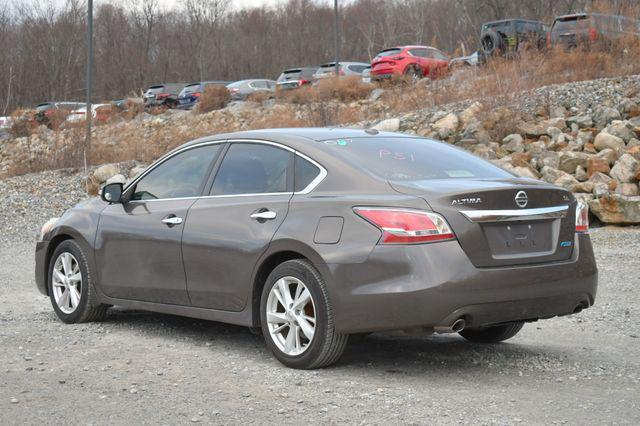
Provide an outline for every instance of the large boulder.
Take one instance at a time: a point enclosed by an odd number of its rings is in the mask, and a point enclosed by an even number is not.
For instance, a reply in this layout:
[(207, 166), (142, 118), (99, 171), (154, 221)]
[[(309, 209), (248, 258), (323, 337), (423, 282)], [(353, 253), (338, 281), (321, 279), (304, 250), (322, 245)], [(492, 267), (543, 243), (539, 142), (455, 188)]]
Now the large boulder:
[(126, 177), (124, 175), (120, 174), (115, 174), (117, 175), (112, 176), (108, 179), (105, 181), (105, 185), (111, 184), (114, 183), (120, 183), (124, 185), (127, 181)]
[(638, 186), (634, 183), (620, 183), (616, 188), (614, 193), (629, 196), (636, 196), (640, 195)]
[(465, 127), (472, 122), (471, 121), (475, 119), (477, 115), (482, 108), (482, 103), (476, 102), (461, 112), (458, 117), (461, 124), (464, 128)]
[(612, 165), (618, 160), (619, 156), (618, 152), (616, 150), (608, 148), (606, 148), (602, 150), (596, 155), (596, 157), (605, 161), (611, 166)]
[(617, 109), (609, 107), (601, 107), (596, 109), (593, 117), (596, 127), (600, 128), (604, 128), (608, 124), (614, 120), (618, 120), (621, 118), (621, 114)]
[(636, 137), (634, 130), (634, 126), (628, 121), (615, 120), (610, 124), (606, 127), (605, 131), (609, 134), (616, 136), (622, 139), (627, 144), (631, 139)]
[(606, 131), (602, 131), (595, 137), (594, 144), (595, 148), (599, 151), (607, 148), (617, 150), (625, 146), (624, 140), (617, 136), (610, 134)]
[(518, 134), (511, 134), (502, 139), (503, 148), (510, 153), (515, 152), (519, 153), (524, 152), (525, 148), (522, 136)]
[(568, 173), (559, 170), (549, 166), (544, 166), (541, 171), (542, 177), (543, 180), (552, 184), (565, 175), (570, 176)]
[(636, 175), (640, 169), (640, 162), (630, 155), (625, 153), (620, 157), (611, 170), (609, 174), (613, 178), (623, 183), (628, 183), (633, 181), (636, 179)]
[(593, 118), (589, 115), (576, 115), (578, 116), (573, 116), (566, 119), (566, 122), (570, 125), (575, 124), (579, 128), (589, 128), (593, 126)]
[(436, 121), (433, 125), (434, 130), (438, 132), (439, 136), (443, 139), (450, 137), (457, 129), (459, 125), (459, 121), (457, 115), (450, 113), (442, 118)]
[(391, 118), (382, 121), (378, 123), (374, 126), (372, 128), (376, 130), (381, 131), (395, 132), (399, 130), (400, 128), (400, 119), (398, 118)]
[(566, 173), (563, 173), (554, 183), (553, 181), (554, 184), (565, 188), (566, 189), (571, 190), (574, 186), (579, 184), (578, 180), (574, 179), (576, 178), (571, 175)]
[(603, 222), (613, 224), (640, 224), (640, 196), (628, 196), (617, 194), (611, 194), (589, 201), (589, 205), (591, 212)]
[(546, 135), (548, 126), (538, 123), (528, 122), (519, 124), (516, 128), (516, 131), (521, 134), (523, 134), (529, 137), (539, 137), (543, 135)]
[(560, 153), (560, 155), (558, 168), (563, 171), (567, 173), (574, 173), (577, 167), (580, 166), (586, 168), (591, 157), (591, 155), (581, 152), (568, 151)]
[(107, 181), (111, 177), (120, 173), (119, 167), (115, 164), (106, 164), (99, 167), (95, 170), (93, 174), (94, 180), (99, 183), (103, 183)]
[(590, 178), (594, 173), (599, 172), (607, 174), (610, 172), (610, 167), (609, 162), (601, 158), (593, 157), (589, 159), (587, 166), (587, 174)]

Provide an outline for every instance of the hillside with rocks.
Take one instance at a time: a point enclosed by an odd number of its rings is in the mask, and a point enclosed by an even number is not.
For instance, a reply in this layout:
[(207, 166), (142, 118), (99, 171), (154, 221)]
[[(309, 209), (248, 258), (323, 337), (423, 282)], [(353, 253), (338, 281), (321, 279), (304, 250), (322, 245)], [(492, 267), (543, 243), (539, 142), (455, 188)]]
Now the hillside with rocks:
[[(347, 102), (334, 100), (305, 104), (287, 104), (274, 100), (260, 102), (235, 102), (222, 109), (203, 114), (172, 110), (160, 115), (142, 114), (130, 120), (121, 119), (111, 124), (95, 127), (93, 133), (93, 151), (109, 164), (92, 171), (91, 184), (93, 189), (108, 180), (126, 180), (143, 170), (144, 166), (167, 150), (193, 138), (213, 133), (269, 127), (283, 127), (336, 124), (344, 126), (396, 131), (442, 140), (467, 150), (521, 176), (543, 180), (569, 189), (588, 204), (592, 213), (602, 222), (614, 224), (640, 224), (640, 76), (630, 76), (553, 85), (511, 95), (504, 99), (476, 99), (401, 113), (391, 106), (389, 89), (375, 89), (364, 99)], [(65, 159), (73, 157), (77, 141), (82, 138), (82, 129), (55, 131), (40, 127), (32, 136), (0, 140), (0, 174), (7, 173), (18, 164), (34, 164), (44, 158), (57, 158), (60, 166), (79, 165), (63, 163)], [(32, 176), (10, 178), (2, 186), (2, 199), (12, 201), (11, 188), (27, 188), (18, 182), (38, 180)]]

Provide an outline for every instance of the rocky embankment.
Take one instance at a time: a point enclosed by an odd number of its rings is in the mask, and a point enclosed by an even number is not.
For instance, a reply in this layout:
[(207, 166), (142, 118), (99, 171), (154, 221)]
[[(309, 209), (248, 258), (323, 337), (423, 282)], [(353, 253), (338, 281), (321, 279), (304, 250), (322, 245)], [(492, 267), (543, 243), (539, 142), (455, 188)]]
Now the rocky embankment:
[[(373, 127), (383, 130), (404, 132), (443, 140), (467, 150), (521, 176), (543, 180), (569, 189), (588, 204), (592, 213), (604, 223), (621, 224), (640, 224), (640, 75), (554, 85), (516, 94), (506, 99), (477, 99), (399, 114), (388, 103), (389, 90), (375, 89), (368, 99), (333, 105), (284, 105), (272, 100), (261, 103), (233, 103), (224, 109), (205, 114), (172, 111), (158, 116), (144, 114), (133, 119), (97, 127), (94, 131), (94, 144), (106, 150), (121, 150), (133, 141), (144, 141), (158, 152), (175, 145), (176, 140), (184, 141), (204, 134), (264, 127), (280, 127), (280, 123), (302, 126), (320, 111), (344, 111), (369, 120), (348, 125), (352, 127)], [(58, 146), (72, 135), (71, 131), (54, 132), (42, 129), (30, 138), (6, 139), (0, 143), (0, 171), (7, 170), (27, 143), (31, 152), (46, 152), (52, 146)], [(91, 178), (94, 187), (107, 181), (125, 180), (142, 171), (145, 162), (138, 149), (130, 150), (132, 157), (128, 163), (108, 164), (93, 170)], [(2, 202), (20, 199), (11, 189), (24, 186), (20, 182), (38, 180), (29, 176), (13, 178), (3, 184)], [(57, 191), (63, 192), (65, 183), (63, 178)]]
[[(520, 176), (544, 180), (571, 190), (580, 199), (588, 203), (592, 213), (604, 223), (625, 224), (640, 224), (640, 198), (639, 193), (640, 167), (640, 78), (636, 77), (620, 79), (606, 79), (550, 86), (523, 93), (511, 101), (488, 112), (487, 107), (492, 101), (457, 104), (441, 110), (416, 112), (374, 123), (367, 123), (381, 130), (400, 131), (443, 140), (470, 151)], [(506, 136), (496, 140), (495, 131), (500, 125)]]

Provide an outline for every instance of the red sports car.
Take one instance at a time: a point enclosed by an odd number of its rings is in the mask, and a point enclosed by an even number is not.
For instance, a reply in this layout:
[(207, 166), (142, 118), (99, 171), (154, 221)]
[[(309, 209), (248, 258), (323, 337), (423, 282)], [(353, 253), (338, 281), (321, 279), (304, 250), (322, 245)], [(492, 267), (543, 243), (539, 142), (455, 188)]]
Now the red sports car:
[(424, 77), (435, 78), (446, 73), (449, 61), (449, 57), (444, 53), (436, 48), (424, 46), (401, 46), (383, 50), (376, 55), (371, 64), (371, 78), (374, 80), (381, 80), (397, 76), (406, 76), (414, 80), (417, 80)]

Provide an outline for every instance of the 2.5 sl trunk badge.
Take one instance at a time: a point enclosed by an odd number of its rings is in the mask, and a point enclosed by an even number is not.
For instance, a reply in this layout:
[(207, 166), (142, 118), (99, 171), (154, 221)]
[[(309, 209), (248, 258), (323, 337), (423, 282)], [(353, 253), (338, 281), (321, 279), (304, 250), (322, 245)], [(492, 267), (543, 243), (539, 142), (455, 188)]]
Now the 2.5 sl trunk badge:
[(519, 191), (516, 195), (515, 197), (515, 201), (517, 205), (521, 208), (527, 207), (526, 206), (528, 202), (528, 198), (527, 194), (523, 191)]

